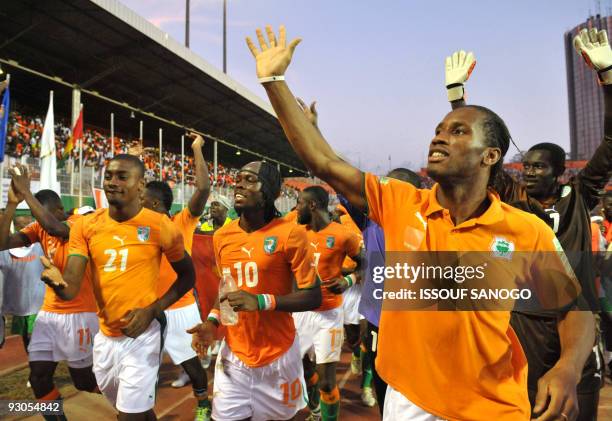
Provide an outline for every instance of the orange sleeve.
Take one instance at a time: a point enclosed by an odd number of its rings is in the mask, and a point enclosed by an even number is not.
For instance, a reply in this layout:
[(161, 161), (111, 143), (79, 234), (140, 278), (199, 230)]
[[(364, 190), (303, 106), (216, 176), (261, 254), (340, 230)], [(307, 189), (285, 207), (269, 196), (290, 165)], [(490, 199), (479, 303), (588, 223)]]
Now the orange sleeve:
[(83, 222), (85, 218), (78, 218), (74, 223), (70, 229), (69, 246), (69, 255), (78, 255), (89, 259), (89, 251), (88, 244), (84, 235), (84, 226)]
[(183, 237), (180, 231), (165, 214), (163, 215), (160, 224), (160, 241), (162, 250), (169, 262), (176, 262), (182, 260), (184, 257), (185, 250), (184, 246)]
[(362, 247), (362, 238), (355, 233), (349, 231), (345, 249), (346, 253), (349, 257), (353, 257), (357, 256), (360, 252)]
[(312, 247), (308, 246), (307, 231), (303, 225), (292, 225), (288, 236), (285, 248), (286, 256), (290, 263), (292, 272), (295, 278), (298, 289), (308, 289), (318, 286), (315, 275), (314, 258)]
[(408, 183), (385, 177), (378, 177), (370, 173), (365, 173), (365, 191), (367, 202), (369, 218), (378, 224), (384, 227), (385, 214), (385, 210), (393, 212), (401, 206), (414, 203), (418, 200), (418, 189)]
[(29, 240), (31, 243), (35, 243), (40, 241), (40, 235), (42, 228), (38, 222), (36, 221), (35, 221), (30, 224), (21, 230), (20, 232), (27, 236)]

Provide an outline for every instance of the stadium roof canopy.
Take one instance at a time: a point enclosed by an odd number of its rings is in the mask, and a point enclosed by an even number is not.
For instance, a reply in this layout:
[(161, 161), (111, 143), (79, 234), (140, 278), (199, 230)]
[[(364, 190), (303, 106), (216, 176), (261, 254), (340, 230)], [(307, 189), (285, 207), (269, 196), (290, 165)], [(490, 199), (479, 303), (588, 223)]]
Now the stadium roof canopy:
[[(72, 85), (82, 89), (86, 124), (108, 128), (110, 112), (116, 113), (116, 133), (131, 132), (136, 121), (144, 120), (146, 140), (158, 138), (158, 127), (163, 127), (164, 144), (178, 148), (185, 127), (192, 128), (241, 148), (243, 152), (238, 156), (236, 150), (223, 143), (219, 143), (219, 159), (231, 165), (239, 165), (254, 159), (252, 152), (301, 170), (305, 168), (290, 147), (270, 105), (116, 0), (12, 0), (0, 2), (0, 60), (5, 72), (11, 72), (11, 89), (18, 102), (34, 101), (45, 110), (49, 89), (55, 89), (56, 116), (61, 105), (70, 108)], [(130, 122), (130, 107), (135, 113)], [(113, 99), (114, 103), (99, 98)], [(287, 175), (287, 167), (282, 174)]]

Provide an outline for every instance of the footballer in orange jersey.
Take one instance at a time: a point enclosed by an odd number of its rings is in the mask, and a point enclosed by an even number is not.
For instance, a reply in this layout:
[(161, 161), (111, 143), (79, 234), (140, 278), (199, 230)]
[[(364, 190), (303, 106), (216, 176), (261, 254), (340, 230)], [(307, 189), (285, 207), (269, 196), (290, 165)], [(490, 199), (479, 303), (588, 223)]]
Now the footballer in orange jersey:
[[(29, 380), (35, 397), (40, 400), (55, 400), (60, 398), (59, 390), (54, 385), (53, 377), (58, 361), (66, 361), (74, 384), (77, 389), (92, 392), (97, 392), (96, 380), (92, 370), (93, 337), (98, 331), (97, 308), (94, 300), (91, 281), (87, 269), (82, 289), (73, 301), (64, 301), (47, 285), (43, 304), (37, 316), (28, 348), (28, 355), (30, 370)], [(68, 256), (68, 240), (72, 225), (83, 216), (77, 215), (67, 218), (60, 196), (52, 190), (41, 190), (33, 196), (30, 190), (30, 175), (27, 167), (18, 165), (10, 170), (12, 180), (7, 207), (0, 223), (0, 249), (20, 247), (39, 242), (45, 254), (63, 272)], [(26, 201), (36, 221), (13, 235), (9, 235), (10, 222), (18, 203), (22, 200)]]
[[(187, 381), (191, 382), (194, 395), (198, 403), (196, 409), (196, 419), (206, 420), (210, 419), (211, 407), (208, 397), (207, 386), (208, 382), (206, 372), (203, 368), (199, 358), (191, 347), (191, 335), (185, 331), (202, 321), (193, 291), (189, 290), (184, 296), (165, 310), (167, 325), (164, 348), (171, 358), (174, 364), (181, 365), (184, 371), (176, 381), (172, 383), (173, 388), (183, 386)], [(206, 204), (210, 191), (210, 184), (208, 170), (202, 151), (204, 140), (199, 134), (189, 134), (193, 141), (191, 146), (194, 154), (195, 172), (195, 190), (189, 201), (188, 206), (170, 218), (172, 222), (182, 234), (186, 252), (192, 255), (193, 235)], [(173, 192), (167, 183), (159, 181), (151, 181), (146, 186), (143, 201), (143, 207), (169, 216), (173, 201)], [(157, 287), (159, 297), (163, 296), (173, 284), (177, 275), (164, 255), (160, 267), (160, 278)]]
[[(573, 273), (569, 270), (551, 229), (538, 218), (502, 203), (496, 193), (487, 188), (493, 185), (510, 143), (509, 131), (500, 117), (488, 108), (471, 106), (459, 108), (446, 115), (436, 128), (430, 146), (427, 171), (437, 184), (430, 190), (419, 190), (407, 183), (364, 173), (342, 160), (326, 141), (319, 130), (310, 123), (283, 78), (300, 38), (287, 43), (285, 29), (282, 25), (278, 44), (271, 27), (267, 27), (269, 45), (262, 32), (258, 30), (259, 49), (249, 38), (247, 43), (256, 61), (256, 70), (287, 137), (293, 149), (311, 171), (384, 229), (386, 256), (393, 252), (480, 251), (488, 253), (509, 249), (526, 252), (546, 252), (546, 267), (537, 259), (519, 275), (530, 280), (532, 271), (539, 274), (548, 272), (549, 263), (556, 268), (561, 288), (543, 292), (539, 299), (550, 300), (557, 296), (556, 306), (571, 305), (580, 289)], [(392, 311), (385, 308), (394, 305), (388, 297), (384, 301), (379, 333), (379, 351), (376, 362), (380, 375), (389, 385), (383, 416), (384, 420), (411, 419), (458, 419), (512, 421), (529, 419), (531, 410), (527, 392), (527, 365), (520, 343), (510, 325), (510, 311)], [(569, 408), (555, 404), (546, 415), (552, 419), (569, 419)], [(547, 289), (551, 284), (549, 276), (537, 283), (538, 288)], [(398, 358), (403, 352), (411, 352), (408, 358)]]
[[(306, 405), (305, 390), (299, 345), (291, 313), (316, 309), (321, 303), (321, 295), (316, 278), (312, 251), (309, 247), (305, 227), (285, 221), (275, 207), (274, 202), (280, 193), (281, 177), (275, 166), (266, 162), (253, 162), (242, 167), (237, 176), (234, 208), (241, 217), (215, 232), (213, 239), (217, 265), (220, 273), (229, 270), (239, 289), (219, 298), (227, 302), (238, 314), (238, 324), (229, 326), (217, 360), (214, 385), (213, 418), (220, 420), (265, 419), (290, 419)], [(210, 344), (219, 322), (219, 300), (206, 322), (191, 329), (194, 348), (203, 353)]]
[[(309, 408), (314, 417), (321, 417), (325, 420), (338, 418), (340, 399), (339, 389), (336, 384), (336, 364), (340, 359), (341, 349), (343, 341), (343, 292), (349, 289), (355, 281), (355, 275), (343, 276), (343, 262), (347, 256), (357, 262), (356, 270), (360, 270), (362, 237), (339, 223), (331, 221), (328, 210), (329, 196), (326, 190), (319, 186), (312, 186), (304, 189), (299, 195), (297, 205), (298, 216), (297, 223), (307, 226), (309, 245), (313, 249), (318, 276), (322, 281), (321, 287), (322, 305), (314, 311), (293, 313), (295, 324), (300, 340), (300, 345), (308, 391)], [(309, 353), (314, 353), (315, 361), (311, 361)]]
[[(167, 216), (142, 207), (141, 198), (144, 188), (144, 165), (137, 157), (121, 154), (112, 158), (105, 170), (104, 188), (109, 204), (109, 209), (101, 209), (78, 220), (70, 232), (69, 256), (63, 274), (50, 261), (43, 259), (45, 267), (42, 277), (62, 299), (69, 301), (78, 295), (88, 262), (92, 265), (94, 294), (99, 308), (100, 331), (94, 339), (93, 370), (100, 390), (119, 411), (119, 419), (154, 419), (153, 409), (165, 318), (163, 311), (183, 296), (193, 287), (195, 274), (190, 256), (186, 253), (181, 233)], [(163, 253), (177, 274), (177, 279), (162, 297), (158, 296), (159, 269)]]

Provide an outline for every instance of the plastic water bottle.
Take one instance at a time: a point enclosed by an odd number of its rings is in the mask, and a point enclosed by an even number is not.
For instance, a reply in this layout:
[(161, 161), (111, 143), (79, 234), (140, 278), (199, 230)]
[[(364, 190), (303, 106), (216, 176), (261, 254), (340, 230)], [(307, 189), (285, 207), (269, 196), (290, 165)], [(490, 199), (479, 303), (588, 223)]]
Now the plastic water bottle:
[[(238, 315), (230, 305), (227, 299), (220, 303), (220, 313), (221, 323), (227, 326), (236, 325), (238, 322)], [(238, 289), (229, 269), (228, 267), (223, 269), (222, 277), (219, 284), (219, 298), (227, 294), (227, 293), (237, 291)]]

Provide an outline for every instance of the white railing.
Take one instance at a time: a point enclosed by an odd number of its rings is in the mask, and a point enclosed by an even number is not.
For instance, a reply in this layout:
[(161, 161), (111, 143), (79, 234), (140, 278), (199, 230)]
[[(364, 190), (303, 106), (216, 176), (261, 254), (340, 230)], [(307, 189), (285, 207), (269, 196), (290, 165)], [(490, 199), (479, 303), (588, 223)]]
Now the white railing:
[[(57, 178), (60, 183), (61, 193), (65, 195), (89, 197), (93, 197), (93, 188), (102, 188), (102, 172), (90, 166), (83, 167), (83, 172), (82, 177), (79, 177), (79, 169), (77, 165), (72, 166), (69, 162), (64, 167), (57, 170)], [(40, 180), (40, 158), (34, 158), (18, 159), (6, 156), (2, 178), (9, 178), (8, 168), (18, 162), (29, 166), (32, 176), (32, 180)], [(174, 203), (179, 204), (187, 203), (193, 194), (196, 186), (189, 184), (185, 184), (185, 191), (183, 192), (181, 183), (177, 183), (173, 189)], [(294, 207), (297, 199), (283, 196), (278, 198), (276, 202), (277, 209), (283, 213), (286, 213)], [(219, 187), (213, 186), (213, 193), (225, 195), (233, 202), (233, 187)], [(81, 187), (79, 190), (79, 180), (81, 180)]]

